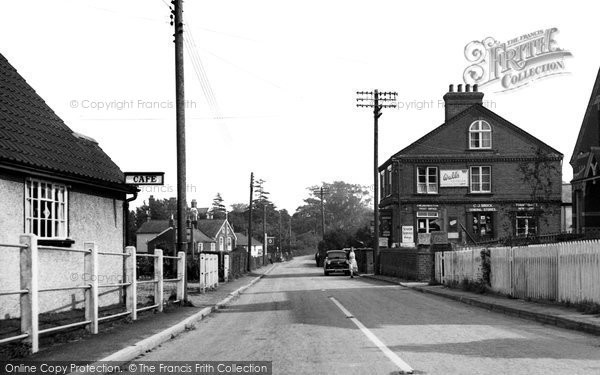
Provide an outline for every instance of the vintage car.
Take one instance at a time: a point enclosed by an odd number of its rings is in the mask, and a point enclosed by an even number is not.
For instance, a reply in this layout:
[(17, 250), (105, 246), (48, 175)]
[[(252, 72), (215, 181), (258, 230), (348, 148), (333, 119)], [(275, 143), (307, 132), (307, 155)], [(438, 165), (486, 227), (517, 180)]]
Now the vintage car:
[(331, 273), (335, 272), (339, 272), (348, 275), (350, 271), (349, 268), (349, 263), (347, 257), (347, 252), (344, 250), (331, 250), (326, 252), (326, 256), (323, 263), (324, 271), (324, 275), (327, 276)]

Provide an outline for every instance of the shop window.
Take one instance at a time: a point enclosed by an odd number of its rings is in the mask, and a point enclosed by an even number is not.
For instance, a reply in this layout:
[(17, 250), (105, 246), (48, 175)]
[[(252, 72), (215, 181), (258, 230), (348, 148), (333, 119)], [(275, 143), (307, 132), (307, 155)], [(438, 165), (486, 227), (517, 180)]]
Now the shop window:
[(68, 234), (67, 229), (68, 220), (67, 215), (67, 189), (65, 185), (56, 184), (34, 179), (27, 179), (25, 186), (25, 218), (26, 232), (37, 235), (41, 238), (52, 239), (66, 239)]
[(417, 194), (438, 194), (438, 182), (437, 167), (417, 167)]
[(417, 225), (418, 233), (428, 233), (441, 230), (440, 225), (440, 221), (438, 212), (417, 212)]
[(480, 239), (494, 239), (494, 227), (493, 212), (472, 212), (472, 226), (473, 232), (476, 237)]
[(490, 124), (483, 120), (477, 120), (470, 125), (469, 132), (469, 141), (470, 149), (490, 149), (492, 144), (492, 132)]
[(491, 193), (491, 166), (475, 166), (470, 168), (470, 191), (473, 193)]
[(516, 215), (516, 236), (533, 236), (537, 235), (537, 222), (536, 218), (531, 215)]

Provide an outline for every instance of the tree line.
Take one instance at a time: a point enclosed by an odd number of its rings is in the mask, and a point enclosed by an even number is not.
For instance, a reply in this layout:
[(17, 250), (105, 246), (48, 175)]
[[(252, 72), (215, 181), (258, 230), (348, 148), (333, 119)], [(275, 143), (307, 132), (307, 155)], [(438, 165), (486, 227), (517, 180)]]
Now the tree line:
[[(373, 216), (371, 191), (366, 186), (339, 181), (306, 187), (307, 194), (302, 203), (292, 215), (285, 209), (279, 209), (271, 199), (264, 180), (256, 180), (255, 193), (252, 203), (252, 236), (259, 241), (264, 241), (264, 231), (271, 237), (275, 237), (275, 246), (280, 246), (283, 251), (292, 250), (297, 254), (314, 252), (317, 248), (336, 249), (346, 247), (370, 247), (372, 243), (371, 225)], [(129, 212), (128, 231), (129, 245), (135, 245), (135, 233), (150, 216), (154, 220), (167, 220), (176, 216), (177, 202), (175, 198), (154, 199)], [(249, 210), (249, 203), (231, 203), (229, 211), (222, 195), (217, 193), (207, 213), (201, 213), (199, 219), (204, 219), (208, 216), (218, 220), (226, 217), (236, 231), (247, 235)], [(322, 230), (322, 207), (324, 212), (325, 234)], [(320, 193), (321, 186), (325, 193), (322, 206)]]

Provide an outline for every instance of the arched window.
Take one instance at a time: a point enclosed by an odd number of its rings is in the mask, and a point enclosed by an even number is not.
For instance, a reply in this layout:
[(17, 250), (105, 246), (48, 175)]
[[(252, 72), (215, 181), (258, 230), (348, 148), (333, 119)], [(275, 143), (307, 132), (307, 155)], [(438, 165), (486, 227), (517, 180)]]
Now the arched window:
[(224, 249), (224, 242), (223, 237), (219, 237), (219, 251), (223, 251)]
[(489, 123), (483, 120), (477, 120), (472, 123), (469, 129), (469, 139), (470, 149), (490, 149), (492, 145), (492, 131), (491, 127)]

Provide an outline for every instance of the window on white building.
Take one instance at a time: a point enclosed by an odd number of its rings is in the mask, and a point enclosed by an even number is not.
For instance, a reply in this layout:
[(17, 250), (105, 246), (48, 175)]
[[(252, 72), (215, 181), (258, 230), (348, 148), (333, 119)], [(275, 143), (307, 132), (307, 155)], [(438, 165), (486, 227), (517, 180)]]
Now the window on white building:
[(490, 149), (492, 145), (492, 131), (491, 127), (489, 123), (483, 120), (477, 120), (470, 125), (469, 132), (469, 145), (470, 149)]
[(68, 234), (67, 195), (67, 189), (65, 185), (56, 184), (34, 179), (27, 179), (25, 186), (25, 218), (26, 232), (34, 234), (42, 238), (55, 239), (66, 239)]
[(438, 178), (437, 167), (417, 167), (417, 194), (438, 194)]
[(491, 166), (475, 166), (470, 168), (470, 191), (473, 193), (491, 193)]

